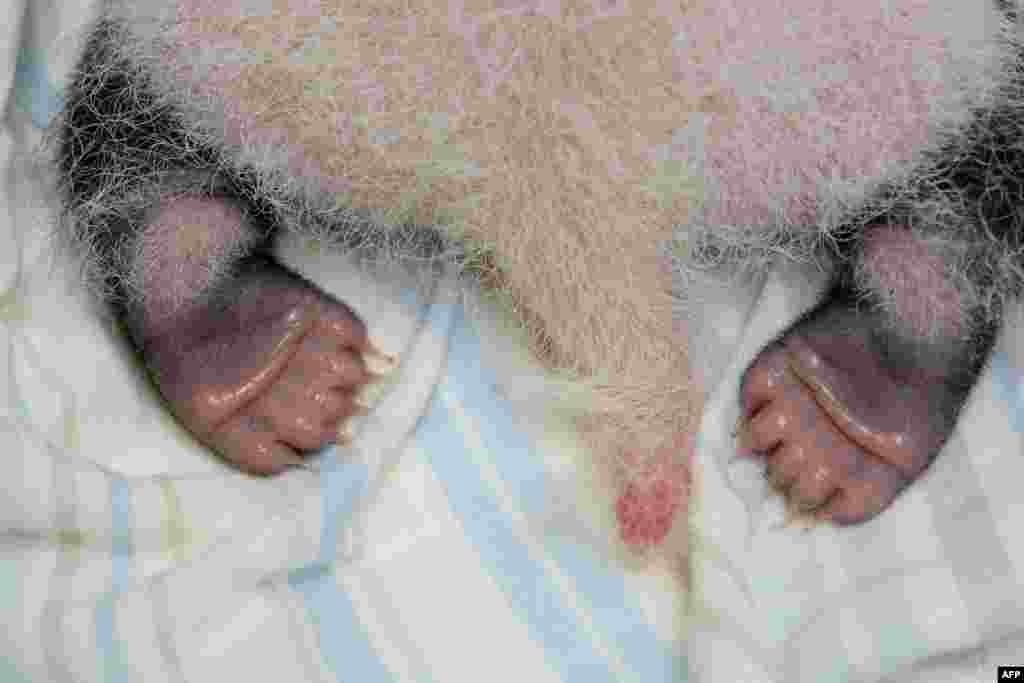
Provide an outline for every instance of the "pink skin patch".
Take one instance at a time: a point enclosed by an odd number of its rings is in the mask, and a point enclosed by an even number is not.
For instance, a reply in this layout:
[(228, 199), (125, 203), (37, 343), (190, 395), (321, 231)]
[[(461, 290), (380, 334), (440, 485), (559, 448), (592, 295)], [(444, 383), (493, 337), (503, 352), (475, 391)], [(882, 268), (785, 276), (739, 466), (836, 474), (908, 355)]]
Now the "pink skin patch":
[[(658, 448), (653, 458), (638, 467), (639, 473), (627, 482), (615, 505), (616, 517), (620, 527), (620, 536), (625, 543), (636, 548), (642, 548), (658, 545), (664, 541), (672, 526), (678, 511), (685, 508), (689, 481), (689, 469), (680, 453), (688, 441), (680, 435), (671, 446)], [(637, 453), (627, 450), (623, 457), (627, 464), (637, 464)]]
[(254, 239), (253, 232), (240, 210), (228, 201), (210, 199), (198, 196), (175, 197), (157, 208), (140, 236), (133, 257), (133, 276), (144, 296), (144, 308), (147, 319), (153, 322), (168, 320), (196, 301), (199, 296), (221, 278), (231, 262), (245, 251)]
[(891, 298), (889, 307), (898, 319), (908, 326), (911, 333), (918, 336), (930, 336), (935, 333), (947, 338), (954, 338), (961, 332), (963, 325), (963, 298), (946, 273), (946, 257), (923, 239), (914, 235), (902, 226), (878, 226), (869, 230), (865, 239), (862, 267), (868, 280), (868, 286), (878, 292), (884, 299)]

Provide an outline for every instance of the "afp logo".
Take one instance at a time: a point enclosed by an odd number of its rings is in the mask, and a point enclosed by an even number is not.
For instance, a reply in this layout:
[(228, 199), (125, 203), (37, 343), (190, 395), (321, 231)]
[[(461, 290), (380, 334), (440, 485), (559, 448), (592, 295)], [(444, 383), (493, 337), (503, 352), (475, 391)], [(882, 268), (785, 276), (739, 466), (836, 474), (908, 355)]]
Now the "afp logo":
[(1022, 683), (1024, 683), (1024, 666), (999, 666), (997, 673), (997, 682), (1008, 681), (1016, 681)]

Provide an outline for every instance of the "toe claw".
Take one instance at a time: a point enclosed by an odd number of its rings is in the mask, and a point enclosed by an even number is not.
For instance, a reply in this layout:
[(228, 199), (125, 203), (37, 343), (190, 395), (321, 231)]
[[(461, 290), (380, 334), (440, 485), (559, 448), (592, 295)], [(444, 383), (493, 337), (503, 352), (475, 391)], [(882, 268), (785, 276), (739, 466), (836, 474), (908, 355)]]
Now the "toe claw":
[(386, 393), (387, 389), (386, 385), (379, 382), (369, 382), (355, 388), (353, 392), (353, 404), (356, 408), (357, 412), (361, 410), (368, 411), (381, 400), (382, 396)]
[(831, 493), (819, 500), (804, 498), (796, 494), (785, 497), (786, 518), (784, 526), (800, 524), (808, 528), (827, 520), (828, 515), (823, 513), (837, 494), (837, 490), (833, 490)]
[(737, 418), (735, 425), (731, 433), (731, 436), (735, 442), (737, 452), (734, 459), (747, 458), (753, 458), (759, 454), (758, 450), (753, 446), (753, 436), (751, 430), (752, 418), (741, 414)]
[(283, 467), (285, 470), (296, 469), (300, 469), (308, 471), (312, 471), (313, 469), (308, 463), (302, 462), (294, 462), (290, 461), (285, 463)]
[(737, 446), (741, 451), (753, 453), (755, 450), (753, 442), (753, 436), (751, 430), (751, 420), (741, 415), (737, 422), (733, 435), (736, 441)]
[(770, 487), (775, 491), (784, 497), (786, 497), (793, 484), (795, 483), (795, 479), (786, 479), (778, 467), (773, 467), (772, 461), (769, 460), (765, 470), (765, 476), (768, 481)]
[(367, 371), (371, 374), (378, 376), (386, 376), (392, 373), (398, 366), (398, 356), (379, 351), (373, 344), (368, 344), (367, 348), (363, 351), (362, 355)]
[(836, 491), (834, 490), (821, 498), (806, 497), (795, 494), (787, 500), (791, 503), (795, 510), (802, 514), (806, 514), (811, 513), (822, 508), (830, 502), (836, 496)]
[(365, 420), (357, 415), (353, 415), (342, 421), (339, 425), (337, 433), (338, 437), (338, 443), (342, 445), (350, 444), (355, 438), (362, 424)]
[(731, 436), (736, 439), (740, 431), (745, 425), (749, 423), (748, 417), (741, 412), (737, 417), (735, 421), (734, 426), (731, 432)]

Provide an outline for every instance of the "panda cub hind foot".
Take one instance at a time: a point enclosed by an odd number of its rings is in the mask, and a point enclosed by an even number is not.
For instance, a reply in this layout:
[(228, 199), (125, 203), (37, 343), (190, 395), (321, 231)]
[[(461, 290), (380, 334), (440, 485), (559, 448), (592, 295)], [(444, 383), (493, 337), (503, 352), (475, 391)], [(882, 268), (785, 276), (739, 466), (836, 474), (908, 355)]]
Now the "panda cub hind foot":
[[(186, 218), (205, 228), (201, 236), (218, 244), (198, 246), (180, 226), (142, 237), (158, 244), (136, 259), (147, 294), (125, 321), (161, 396), (182, 425), (199, 440), (235, 466), (254, 474), (274, 474), (303, 462), (303, 454), (338, 441), (339, 424), (363, 410), (356, 398), (356, 391), (371, 379), (363, 357), (374, 355), (364, 323), (346, 306), (263, 254), (254, 253), (232, 260), (224, 272), (205, 277), (206, 264), (190, 272), (187, 250), (210, 250), (223, 253), (237, 215), (216, 199), (189, 199), (165, 210), (163, 216), (173, 215), (175, 224)], [(171, 291), (182, 280), (193, 282), (197, 289), (191, 294)], [(172, 260), (152, 256), (174, 251)], [(211, 230), (213, 223), (226, 223)]]
[[(889, 227), (869, 231), (859, 264), (886, 277), (884, 300), (877, 286), (865, 286), (852, 277), (841, 278), (824, 302), (801, 318), (757, 356), (741, 378), (738, 439), (741, 450), (764, 458), (769, 485), (785, 497), (793, 512), (840, 524), (855, 524), (875, 517), (924, 472), (953, 432), (960, 411), (978, 377), (995, 339), (995, 326), (970, 322), (969, 306), (947, 289), (927, 255), (916, 253), (898, 268), (891, 261), (880, 265), (874, 253), (883, 240), (890, 255), (901, 253), (891, 242), (919, 246), (908, 231)], [(904, 277), (892, 277), (902, 269)]]

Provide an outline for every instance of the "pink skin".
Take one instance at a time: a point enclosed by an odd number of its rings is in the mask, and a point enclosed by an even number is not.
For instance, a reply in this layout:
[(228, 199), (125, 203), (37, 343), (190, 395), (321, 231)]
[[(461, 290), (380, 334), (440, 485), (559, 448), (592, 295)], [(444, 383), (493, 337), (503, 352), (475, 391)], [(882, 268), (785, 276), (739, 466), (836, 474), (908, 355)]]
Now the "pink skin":
[(636, 453), (628, 450), (623, 455), (623, 461), (629, 465), (637, 466), (638, 472), (627, 481), (616, 503), (615, 510), (622, 540), (628, 545), (640, 549), (661, 544), (666, 538), (674, 523), (677, 512), (686, 508), (689, 480), (688, 459), (680, 458), (678, 453), (690, 453), (690, 442), (685, 434), (678, 434), (671, 442), (655, 450), (653, 458), (641, 464)]
[[(862, 412), (848, 408), (878, 386), (855, 380), (858, 370), (872, 371), (870, 354), (858, 354), (844, 367), (822, 360), (796, 333), (784, 341), (782, 347), (763, 354), (747, 374), (742, 395), (742, 409), (746, 422), (739, 435), (743, 446), (765, 455), (770, 483), (800, 511), (813, 511), (820, 518), (849, 523), (862, 521), (880, 512), (928, 461), (920, 456), (924, 451), (905, 448), (899, 441), (917, 436), (904, 425), (892, 425), (895, 431), (884, 430), (883, 406), (892, 406), (897, 399), (864, 404)], [(907, 413), (897, 410), (894, 414), (902, 421)], [(913, 396), (902, 392), (901, 398), (913, 400)], [(813, 387), (804, 381), (805, 375), (815, 383)], [(838, 398), (832, 403), (827, 392)]]
[[(302, 462), (302, 453), (335, 442), (339, 423), (359, 411), (353, 392), (370, 379), (360, 354), (369, 350), (366, 328), (349, 308), (273, 262), (265, 259), (242, 264), (232, 279), (215, 284), (213, 290), (179, 308), (168, 318), (158, 301), (134, 318), (140, 350), (159, 390), (177, 419), (199, 440), (237, 467), (255, 474), (274, 474)], [(190, 225), (203, 224), (205, 218), (225, 216), (213, 199), (190, 201), (195, 214), (189, 217)], [(240, 229), (238, 224), (217, 231), (217, 221), (209, 220), (205, 250), (218, 248), (210, 243), (221, 239), (220, 249)], [(151, 268), (150, 279), (162, 276), (158, 268)], [(157, 309), (162, 315), (157, 319), (151, 314)]]
[[(901, 337), (881, 326), (880, 314), (835, 302), (793, 327), (780, 341), (763, 350), (745, 374), (741, 386), (741, 417), (737, 435), (741, 449), (764, 456), (770, 485), (785, 496), (796, 511), (841, 524), (857, 523), (870, 519), (886, 508), (931, 462), (954, 427), (956, 399), (944, 384), (950, 377), (951, 369), (963, 364), (956, 351), (939, 353), (936, 349), (956, 347), (955, 338), (942, 340), (932, 347), (913, 334)], [(958, 314), (949, 308), (931, 312), (947, 324)], [(906, 282), (908, 289), (932, 280), (926, 268), (923, 281)], [(906, 298), (909, 306), (919, 299), (920, 291)], [(892, 240), (891, 230), (879, 235), (880, 239)]]
[(621, 538), (628, 545), (638, 547), (658, 545), (665, 539), (671, 527), (680, 503), (680, 496), (675, 495), (671, 481), (666, 479), (656, 479), (646, 483), (630, 482), (616, 503), (616, 515), (620, 525)]

